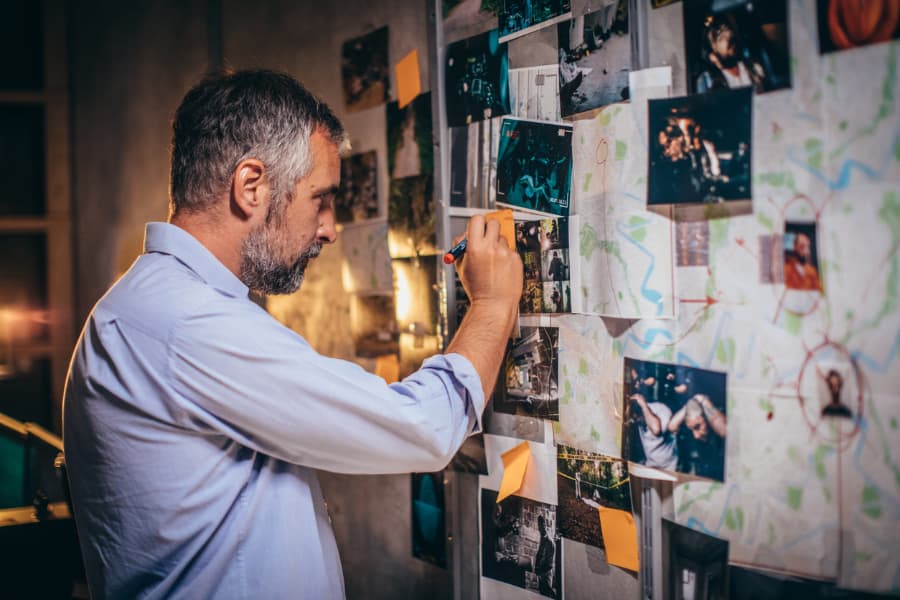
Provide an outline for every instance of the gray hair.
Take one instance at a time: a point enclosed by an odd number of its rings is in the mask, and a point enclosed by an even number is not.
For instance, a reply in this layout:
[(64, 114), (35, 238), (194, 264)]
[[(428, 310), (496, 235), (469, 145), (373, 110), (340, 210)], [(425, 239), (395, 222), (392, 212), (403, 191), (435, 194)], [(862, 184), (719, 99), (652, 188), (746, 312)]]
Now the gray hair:
[(349, 144), (342, 125), (330, 108), (289, 75), (265, 70), (210, 74), (186, 93), (174, 116), (170, 186), (171, 212), (198, 212), (209, 208), (228, 189), (234, 169), (245, 159), (256, 158), (266, 166), (272, 188), (270, 214), (291, 200), (293, 185), (312, 170), (313, 158), (310, 152), (310, 136), (318, 129), (343, 152)]

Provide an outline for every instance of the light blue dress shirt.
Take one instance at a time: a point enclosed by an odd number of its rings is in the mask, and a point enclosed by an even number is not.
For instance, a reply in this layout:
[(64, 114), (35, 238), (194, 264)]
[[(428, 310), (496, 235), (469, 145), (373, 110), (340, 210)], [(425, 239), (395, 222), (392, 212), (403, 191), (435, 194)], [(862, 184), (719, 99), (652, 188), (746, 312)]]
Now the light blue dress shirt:
[(314, 468), (343, 473), (393, 473), (437, 471), (445, 466), (468, 434), (479, 431), (484, 401), (481, 383), (470, 361), (459, 355), (440, 355), (427, 360), (419, 371), (393, 386), (351, 363), (318, 355), (302, 337), (282, 325), (248, 298), (248, 288), (191, 235), (172, 224), (150, 223), (146, 229), (145, 252), (97, 304), (83, 329), (70, 368), (64, 400), (64, 440), (73, 504), (93, 598), (343, 598), (343, 577), (335, 541)]

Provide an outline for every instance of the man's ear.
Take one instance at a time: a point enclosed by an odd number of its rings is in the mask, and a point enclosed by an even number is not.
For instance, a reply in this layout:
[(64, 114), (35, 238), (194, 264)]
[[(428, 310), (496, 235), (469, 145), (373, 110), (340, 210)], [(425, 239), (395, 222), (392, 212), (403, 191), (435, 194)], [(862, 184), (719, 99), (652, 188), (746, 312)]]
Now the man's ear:
[(259, 159), (249, 158), (241, 161), (235, 169), (233, 174), (231, 191), (232, 209), (243, 219), (252, 219), (266, 214), (270, 197), (270, 187), (265, 166)]

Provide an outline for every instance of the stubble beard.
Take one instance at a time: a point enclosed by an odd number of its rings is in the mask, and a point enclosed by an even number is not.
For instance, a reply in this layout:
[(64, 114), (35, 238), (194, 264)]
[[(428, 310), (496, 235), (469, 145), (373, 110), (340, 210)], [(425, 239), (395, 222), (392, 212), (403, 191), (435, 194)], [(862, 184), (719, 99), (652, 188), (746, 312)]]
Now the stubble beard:
[(288, 252), (283, 246), (285, 237), (281, 234), (280, 219), (274, 218), (259, 226), (249, 234), (242, 245), (240, 275), (241, 280), (252, 290), (265, 295), (290, 294), (297, 291), (303, 282), (305, 272), (310, 260), (318, 256), (323, 245), (315, 241), (295, 258), (287, 260), (283, 258)]

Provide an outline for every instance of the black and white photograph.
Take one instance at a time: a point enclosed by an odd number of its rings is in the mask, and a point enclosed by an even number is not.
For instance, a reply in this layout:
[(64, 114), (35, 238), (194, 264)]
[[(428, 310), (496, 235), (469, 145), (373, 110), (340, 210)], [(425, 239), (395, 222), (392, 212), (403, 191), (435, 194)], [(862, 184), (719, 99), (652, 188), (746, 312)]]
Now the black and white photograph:
[(816, 222), (786, 222), (783, 236), (784, 254), (784, 281), (786, 288), (794, 290), (802, 290), (818, 292), (823, 289), (819, 268), (816, 226)]
[(719, 481), (725, 481), (725, 458), (727, 438), (726, 373), (712, 371), (681, 365), (668, 364), (625, 358), (624, 367), (622, 452), (623, 458), (649, 467), (688, 474)]
[(684, 526), (663, 517), (662, 521), (665, 561), (668, 568), (668, 593), (663, 597), (675, 600), (724, 600), (728, 598), (728, 551), (729, 545), (727, 540), (714, 537)]
[(510, 341), (500, 376), (501, 380), (495, 393), (494, 406), (495, 411), (559, 421), (558, 370), (558, 327), (521, 327), (521, 336)]
[(377, 162), (376, 151), (372, 150), (367, 152), (355, 154), (341, 159), (341, 177), (340, 188), (335, 198), (335, 218), (338, 223), (349, 223), (361, 221), (377, 217), (378, 213)]
[(624, 460), (561, 445), (557, 445), (557, 456), (558, 520), (561, 536), (581, 543), (600, 548), (604, 547), (598, 509), (602, 506), (630, 512), (632, 508), (630, 482), (627, 464)]
[(784, 245), (783, 234), (777, 233), (775, 234), (764, 234), (759, 236), (759, 248), (760, 282), (766, 284), (784, 283)]
[(676, 221), (676, 266), (709, 266), (709, 221), (704, 219), (693, 221)]
[(498, 492), (492, 490), (481, 489), (481, 504), (482, 576), (496, 580), (552, 598), (562, 598), (562, 546), (557, 524), (557, 507), (518, 496), (512, 495), (497, 503)]
[(445, 81), (447, 116), (448, 126), (452, 127), (466, 125), (473, 122), (509, 114), (510, 110), (508, 83), (508, 62), (507, 45), (499, 42), (497, 29), (474, 37), (452, 43), (447, 46), (445, 58)]
[(412, 540), (413, 556), (441, 567), (446, 567), (446, 541), (444, 489), (444, 472), (416, 473), (411, 475), (412, 521)]
[(433, 150), (431, 92), (418, 95), (412, 102), (400, 109), (396, 101), (388, 103), (386, 109), (388, 161), (388, 171), (390, 180), (433, 173)]
[(388, 203), (388, 244), (390, 256), (395, 258), (437, 254), (433, 188), (433, 178), (430, 174), (391, 180), (390, 184)]
[(756, 94), (791, 87), (787, 17), (787, 0), (770, 0), (763, 2), (748, 0), (692, 0), (683, 4), (687, 83), (688, 93), (703, 93), (714, 90), (750, 87)]
[(394, 277), (394, 301), (396, 318), (399, 332), (419, 336), (436, 334), (439, 315), (438, 303), (439, 299), (437, 281), (438, 257), (434, 255), (392, 259), (392, 266)]
[(752, 88), (724, 90), (686, 97), (649, 100), (649, 141), (648, 204), (714, 203), (751, 199), (751, 191)]
[(818, 367), (820, 378), (819, 384), (822, 409), (821, 417), (834, 417), (848, 419), (852, 419), (854, 415), (851, 406), (854, 393), (850, 388), (855, 387), (856, 379), (851, 369), (836, 364), (834, 365), (824, 365), (824, 368)]
[(551, 25), (571, 12), (571, 0), (498, 0), (498, 27), (501, 40), (507, 41), (536, 30), (543, 27)]
[(820, 53), (824, 54), (857, 48), (873, 44), (888, 42), (900, 36), (900, 5), (894, 0), (873, 0), (865, 1), (843, 0), (817, 0), (817, 11), (819, 46)]
[(399, 349), (398, 342), (398, 330), (395, 313), (394, 298), (390, 294), (367, 295), (352, 294), (350, 304), (351, 331), (353, 336), (356, 356), (368, 358), (397, 353)]
[(513, 208), (531, 210), (557, 216), (568, 216), (572, 170), (572, 126), (560, 124), (505, 118), (501, 125), (497, 164), (497, 203), (507, 205)]
[(562, 217), (516, 222), (516, 248), (522, 258), (524, 267), (523, 295), (520, 300), (520, 312), (527, 314), (538, 313), (562, 313), (571, 311), (571, 296), (569, 268), (569, 258), (568, 219)]
[(348, 40), (342, 44), (341, 69), (345, 106), (348, 112), (355, 112), (384, 104), (388, 101), (390, 91), (388, 57), (388, 27), (385, 26), (365, 35)]
[(456, 206), (478, 208), (487, 208), (493, 205), (496, 193), (496, 163), (501, 117), (471, 123), (469, 126), (450, 127), (451, 166), (450, 171), (450, 206)]
[(558, 25), (559, 86), (561, 114), (565, 117), (629, 99), (629, 73), (631, 69), (631, 39), (629, 35), (628, 0), (610, 0), (606, 5), (590, 13), (579, 15)]

